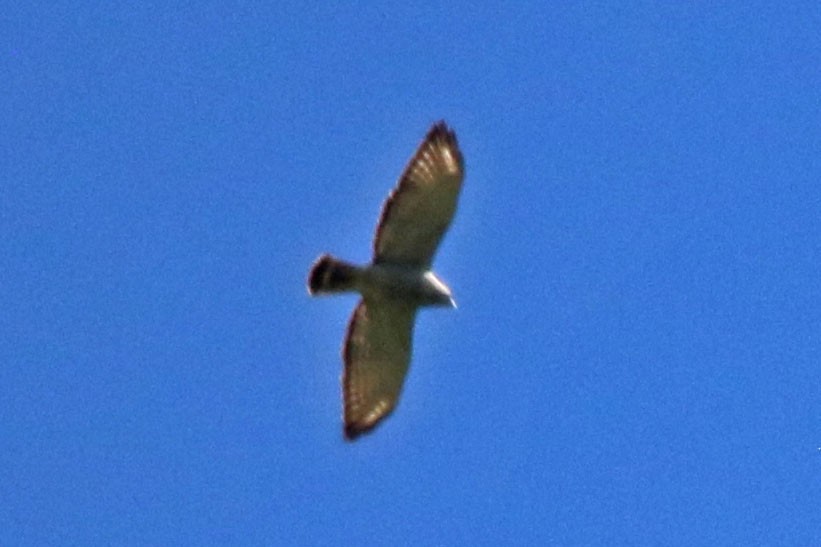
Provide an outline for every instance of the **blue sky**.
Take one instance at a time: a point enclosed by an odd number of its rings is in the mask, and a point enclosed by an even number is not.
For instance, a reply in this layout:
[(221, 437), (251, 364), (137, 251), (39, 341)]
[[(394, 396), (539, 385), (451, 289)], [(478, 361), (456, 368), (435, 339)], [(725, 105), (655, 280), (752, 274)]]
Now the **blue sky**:
[[(821, 10), (815, 2), (677, 5), (590, 3), (577, 6), (384, 3), (330, 8), (278, 2), (157, 4), (21, 3), (8, 4), (0, 21), (0, 501), (0, 544), (303, 544), (808, 545), (821, 543), (821, 77)], [(425, 310), (418, 317), (411, 368), (398, 411), (371, 435), (351, 445), (341, 439), (339, 380), (341, 339), (356, 297), (310, 299), (303, 284), (310, 264), (322, 251), (365, 263), (380, 205), (429, 125), (442, 117), (456, 129), (466, 159), (467, 175), (457, 216), (435, 262), (436, 271), (453, 288), (459, 310)]]

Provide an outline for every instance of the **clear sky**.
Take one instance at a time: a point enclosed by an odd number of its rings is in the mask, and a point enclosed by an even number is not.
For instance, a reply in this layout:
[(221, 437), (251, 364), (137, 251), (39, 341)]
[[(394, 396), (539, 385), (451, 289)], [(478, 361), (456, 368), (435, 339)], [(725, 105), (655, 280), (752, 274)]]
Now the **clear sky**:
[[(817, 2), (629, 3), (592, 2), (581, 5), (382, 2), (332, 8), (303, 2), (202, 3), (8, 2), (0, 25), (0, 544), (635, 545), (821, 545), (821, 8)], [(322, 251), (365, 263), (380, 205), (430, 124), (442, 117), (456, 129), (466, 160), (467, 175), (458, 212), (434, 265), (453, 290), (459, 309), (421, 311), (416, 325), (413, 360), (399, 407), (375, 432), (350, 445), (341, 439), (339, 374), (342, 336), (356, 297), (310, 299), (304, 287), (308, 267)]]

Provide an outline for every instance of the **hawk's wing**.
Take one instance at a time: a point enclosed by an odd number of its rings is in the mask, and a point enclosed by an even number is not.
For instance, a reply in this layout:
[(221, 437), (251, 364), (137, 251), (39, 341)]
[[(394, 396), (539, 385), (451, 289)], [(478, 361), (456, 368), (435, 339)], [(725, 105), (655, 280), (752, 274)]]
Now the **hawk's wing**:
[(464, 172), (463, 158), (459, 150), (455, 134), (442, 121), (432, 127), (402, 175), (397, 186), (391, 193), (383, 206), (374, 241), (374, 263), (387, 262), (429, 267), (439, 243), (447, 229), (455, 212)]
[(347, 439), (351, 440), (375, 427), (379, 421), (388, 415), (396, 406), (410, 360), (412, 334), (416, 307), (399, 300), (385, 299), (362, 299), (356, 307), (349, 324), (344, 347), (343, 395), (344, 401), (344, 432)]

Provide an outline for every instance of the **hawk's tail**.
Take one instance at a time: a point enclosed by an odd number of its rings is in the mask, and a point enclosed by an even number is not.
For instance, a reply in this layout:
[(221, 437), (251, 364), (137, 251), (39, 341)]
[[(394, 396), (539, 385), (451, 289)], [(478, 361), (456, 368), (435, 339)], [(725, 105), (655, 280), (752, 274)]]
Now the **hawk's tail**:
[(312, 295), (326, 293), (341, 292), (355, 289), (355, 280), (358, 269), (357, 267), (335, 258), (328, 254), (322, 254), (315, 262), (310, 271), (308, 279), (308, 292)]

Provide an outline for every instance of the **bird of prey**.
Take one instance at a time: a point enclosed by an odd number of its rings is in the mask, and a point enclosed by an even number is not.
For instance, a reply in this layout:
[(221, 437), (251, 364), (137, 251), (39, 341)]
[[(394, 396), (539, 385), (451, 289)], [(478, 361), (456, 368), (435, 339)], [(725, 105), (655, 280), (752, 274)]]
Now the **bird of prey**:
[(308, 275), (308, 293), (314, 295), (351, 291), (360, 292), (361, 297), (351, 317), (343, 345), (344, 367), (342, 377), (344, 436), (346, 440), (353, 440), (372, 429), (393, 411), (398, 401), (411, 357), (412, 334), (417, 308), (424, 306), (456, 307), (450, 290), (431, 270), (431, 264), (438, 246), (454, 215), (464, 174), (464, 165), (455, 134), (443, 121), (432, 126), (385, 202), (376, 228), (371, 264), (356, 266), (323, 253), (315, 262)]

